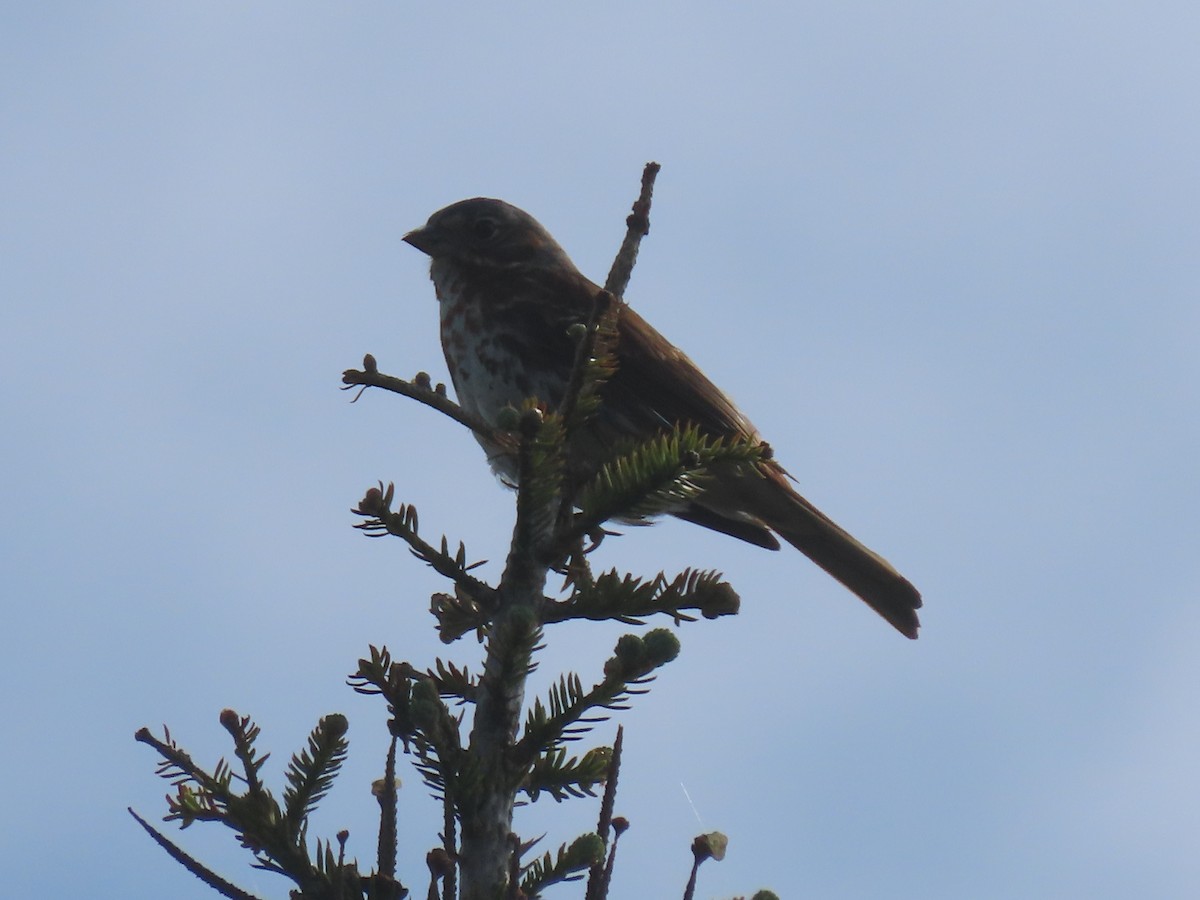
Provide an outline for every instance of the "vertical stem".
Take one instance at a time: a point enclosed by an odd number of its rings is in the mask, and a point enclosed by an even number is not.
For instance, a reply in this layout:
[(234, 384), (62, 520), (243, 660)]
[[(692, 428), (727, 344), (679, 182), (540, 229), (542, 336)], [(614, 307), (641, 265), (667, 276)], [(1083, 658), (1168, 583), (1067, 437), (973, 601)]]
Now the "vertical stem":
[(461, 895), (464, 900), (498, 900), (507, 884), (511, 854), (512, 817), (516, 794), (525, 772), (516, 765), (511, 755), (519, 725), (531, 655), (541, 633), (536, 611), (543, 596), (547, 570), (535, 560), (534, 547), (515, 539), (500, 587), (501, 606), (488, 637), (484, 672), (480, 679), (473, 726), (467, 751), (470, 785), (460, 807), (461, 828)]

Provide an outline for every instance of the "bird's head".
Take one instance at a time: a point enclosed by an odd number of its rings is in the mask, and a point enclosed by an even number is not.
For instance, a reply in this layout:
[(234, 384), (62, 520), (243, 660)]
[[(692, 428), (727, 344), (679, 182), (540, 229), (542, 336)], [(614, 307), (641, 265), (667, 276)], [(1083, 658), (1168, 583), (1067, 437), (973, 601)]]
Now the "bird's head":
[(474, 198), (457, 202), (434, 213), (425, 225), (406, 234), (403, 240), (428, 255), (436, 262), (444, 262), (483, 268), (516, 269), (566, 265), (573, 267), (565, 253), (541, 224), (526, 212), (501, 200), (486, 198)]

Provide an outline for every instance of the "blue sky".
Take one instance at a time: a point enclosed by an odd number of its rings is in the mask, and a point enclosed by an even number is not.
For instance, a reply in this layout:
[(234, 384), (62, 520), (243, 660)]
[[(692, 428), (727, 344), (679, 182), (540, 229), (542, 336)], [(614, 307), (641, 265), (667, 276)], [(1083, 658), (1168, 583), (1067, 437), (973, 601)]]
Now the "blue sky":
[[(475, 644), (439, 645), (425, 606), (442, 583), (395, 542), (363, 540), (347, 510), (379, 478), (420, 509), (423, 528), (459, 539), (496, 574), (513, 511), (470, 437), (428, 409), (379, 392), (350, 405), (338, 375), (371, 351), (387, 373), (444, 376), (425, 258), (398, 240), (437, 208), (469, 195), (499, 196), (534, 212), (594, 279), (608, 271), (644, 161), (662, 162), (652, 223), (627, 299), (741, 403), (812, 500), (902, 568), (926, 596), (922, 639), (908, 643), (795, 552), (770, 554), (674, 521), (606, 542), (597, 563), (643, 573), (695, 565), (722, 568), (744, 599), (738, 619), (682, 627), (683, 654), (629, 713), (619, 812), (630, 817), (613, 896), (681, 894), (693, 834), (718, 828), (731, 836), (728, 859), (704, 870), (700, 897), (728, 897), (770, 885), (784, 897), (1191, 897), (1200, 878), (1200, 753), (1199, 458), (1200, 128), (1200, 11), (1190, 3), (1051, 3), (623, 4), (520, 4), (488, 10), (421, 4), (202, 3), (8, 4), (0, 15), (0, 293), (4, 631), (1, 843), (12, 894), (208, 897), (135, 828), (123, 808), (159, 815), (165, 788), (133, 730), (163, 723), (204, 762), (229, 751), (216, 717), (226, 705), (256, 717), (280, 767), (322, 713), (348, 713), (353, 758), (313, 829), (327, 836), (346, 826), (359, 859), (372, 858), (374, 811), (369, 789), (384, 753), (384, 710), (341, 683), (371, 642), (422, 665), (440, 654), (475, 665)], [(622, 629), (577, 625), (551, 631), (538, 683), (569, 666), (592, 679)], [(418, 893), (439, 813), (411, 772), (402, 795), (403, 874)], [(229, 835), (192, 828), (181, 842), (257, 894), (284, 897), (286, 882), (245, 869)], [(593, 803), (524, 812), (517, 826), (556, 845), (594, 822)]]

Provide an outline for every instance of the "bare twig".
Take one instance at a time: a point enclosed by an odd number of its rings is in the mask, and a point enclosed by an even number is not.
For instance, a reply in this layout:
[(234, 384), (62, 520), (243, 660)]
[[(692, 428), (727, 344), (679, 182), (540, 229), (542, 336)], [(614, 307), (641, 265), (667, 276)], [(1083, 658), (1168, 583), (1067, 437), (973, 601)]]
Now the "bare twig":
[(515, 436), (492, 427), (481, 418), (465, 410), (446, 395), (444, 387), (439, 385), (440, 390), (430, 387), (428, 377), (420, 374), (411, 382), (396, 377), (383, 374), (378, 371), (374, 357), (369, 354), (364, 358), (364, 370), (349, 369), (342, 372), (343, 390), (347, 390), (355, 386), (382, 388), (416, 400), (442, 413), (468, 428), (476, 434), (515, 452), (517, 441)]
[(390, 510), (395, 486), (390, 484), (385, 488), (381, 485), (367, 490), (363, 499), (352, 512), (368, 519), (353, 526), (371, 536), (394, 535), (406, 541), (416, 556), (430, 565), (436, 572), (453, 581), (473, 600), (489, 608), (494, 607), (496, 591), (484, 582), (468, 574), (468, 570), (478, 564), (466, 564), (465, 547), (460, 543), (458, 553), (452, 556), (449, 551), (448, 541), (443, 535), (441, 549), (436, 548), (419, 537), (415, 507), (401, 504), (397, 511)]
[(661, 166), (655, 162), (648, 162), (644, 168), (639, 199), (633, 204), (632, 213), (627, 219), (627, 232), (604, 285), (605, 289), (618, 298), (623, 296), (629, 282), (636, 260), (641, 239), (649, 232), (649, 217), (654, 183)]

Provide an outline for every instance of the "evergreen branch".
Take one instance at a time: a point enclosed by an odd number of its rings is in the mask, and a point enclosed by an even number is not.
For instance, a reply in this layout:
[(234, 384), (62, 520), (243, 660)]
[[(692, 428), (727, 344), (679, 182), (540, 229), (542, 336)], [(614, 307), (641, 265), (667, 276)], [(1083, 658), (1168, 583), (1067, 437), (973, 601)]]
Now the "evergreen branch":
[(510, 450), (515, 450), (515, 440), (511, 434), (491, 426), (481, 418), (469, 412), (447, 397), (445, 386), (440, 383), (434, 387), (430, 387), (430, 378), (425, 372), (418, 373), (412, 382), (379, 373), (376, 360), (371, 354), (365, 354), (362, 370), (347, 369), (342, 373), (343, 391), (356, 387), (378, 387), (416, 400), (440, 412), (468, 428), (477, 435)]
[(231, 790), (233, 776), (228, 764), (220, 760), (211, 775), (202, 769), (166, 735), (166, 741), (156, 740), (144, 727), (135, 734), (136, 739), (155, 748), (164, 759), (158, 769), (159, 774), (173, 782), (177, 789), (176, 797), (168, 797), (167, 821), (178, 820), (183, 828), (196, 821), (216, 821), (233, 830), (243, 846), (253, 852), (256, 867), (288, 876), (308, 896), (323, 896), (331, 881), (309, 858), (304, 844), (305, 816), (295, 823), (285, 816), (269, 790), (264, 788), (256, 775), (267, 757), (256, 758), (253, 746), (260, 730), (248, 719), (227, 708), (220, 715), (221, 724), (233, 737), (236, 753), (246, 772), (247, 791), (239, 795)]
[(479, 566), (482, 562), (467, 563), (465, 546), (460, 542), (457, 551), (451, 556), (446, 536), (442, 537), (440, 550), (420, 539), (418, 514), (414, 506), (401, 504), (394, 513), (390, 508), (394, 497), (394, 485), (390, 484), (385, 488), (381, 484), (368, 489), (363, 499), (352, 513), (368, 518), (354, 527), (374, 537), (390, 534), (401, 538), (407, 542), (415, 556), (429, 564), (438, 573), (451, 580), (473, 600), (485, 607), (495, 607), (495, 589), (469, 574), (470, 570)]
[(474, 630), (481, 639), (494, 614), (490, 610), (482, 606), (469, 595), (457, 588), (454, 594), (436, 592), (431, 596), (430, 611), (437, 621), (436, 627), (441, 641), (448, 644), (453, 642), (467, 633)]
[[(204, 794), (225, 799), (229, 794), (230, 776), (223, 760), (218, 762), (217, 776), (209, 775), (192, 760), (191, 756), (173, 741), (168, 730), (164, 726), (164, 741), (156, 738), (144, 727), (135, 732), (135, 740), (150, 745), (164, 758), (155, 770), (157, 774), (178, 788), (186, 788), (189, 783), (194, 784)], [(183, 827), (191, 823), (185, 817)]]
[(163, 848), (169, 856), (214, 890), (231, 900), (260, 900), (256, 896), (251, 894), (222, 878), (185, 852), (181, 848), (152, 826), (131, 808), (127, 808), (128, 812), (159, 846)]
[(221, 822), (238, 834), (239, 842), (255, 855), (255, 867), (287, 876), (305, 891), (326, 884), (327, 878), (309, 858), (303, 836), (304, 826), (298, 834), (283, 817), (277, 804), (268, 793), (264, 798), (248, 794), (231, 798)]
[(463, 765), (459, 728), (459, 719), (454, 716), (438, 695), (437, 686), (427, 677), (418, 675), (412, 684), (410, 712), (415, 730), (413, 746), (417, 760), (416, 766), (436, 797), (445, 797), (455, 790)]
[(624, 702), (631, 695), (645, 692), (637, 688), (651, 679), (652, 671), (676, 657), (679, 651), (679, 640), (667, 629), (654, 629), (643, 636), (625, 635), (618, 640), (613, 656), (604, 665), (604, 680), (585, 693), (576, 675), (565, 676), (549, 691), (548, 706), (536, 699), (528, 714), (524, 734), (516, 743), (514, 758), (529, 766), (537, 755), (555, 749), (563, 742), (577, 739), (595, 724), (606, 719), (606, 714), (587, 715), (595, 710), (616, 710), (626, 708)]
[(684, 505), (701, 491), (708, 470), (715, 465), (731, 463), (741, 465), (758, 463), (767, 451), (754, 439), (715, 437), (702, 433), (695, 425), (680, 426), (626, 450), (604, 464), (591, 482), (582, 489), (576, 499), (576, 505), (580, 510), (571, 527), (558, 538), (556, 549), (560, 554), (573, 542), (594, 531), (610, 519), (636, 520), (665, 513)]
[(389, 728), (393, 736), (399, 738), (406, 753), (415, 755), (414, 765), (436, 797), (445, 798), (459, 775), (462, 763), (459, 735), (459, 723), (439, 697), (440, 689), (438, 680), (430, 674), (418, 672), (409, 663), (394, 663), (387, 648), (377, 648), (371, 645), (369, 659), (360, 659), (358, 671), (350, 678), (350, 683), (356, 692), (369, 695), (380, 694), (386, 699), (391, 716)]
[(535, 759), (521, 788), (528, 795), (531, 802), (536, 801), (543, 790), (559, 802), (571, 797), (595, 796), (595, 786), (604, 782), (609, 770), (613, 751), (606, 747), (593, 748), (581, 757), (567, 758), (565, 749), (560, 747), (546, 752)]
[(332, 714), (321, 719), (308, 737), (307, 748), (292, 756), (286, 772), (288, 786), (284, 792), (285, 819), (296, 834), (303, 834), (303, 822), (329, 790), (348, 753), (348, 742), (345, 737), (349, 725), (344, 715)]
[(411, 690), (415, 672), (408, 663), (394, 663), (386, 646), (379, 648), (369, 645), (369, 659), (359, 658), (357, 672), (348, 679), (350, 686), (358, 693), (366, 695), (382, 695), (387, 703), (391, 718), (389, 725), (390, 732), (402, 741), (405, 751), (409, 751), (409, 743), (416, 735), (416, 727), (412, 720), (411, 709)]
[(563, 601), (546, 600), (542, 615), (547, 624), (575, 619), (616, 620), (628, 624), (641, 624), (645, 618), (655, 614), (670, 615), (676, 623), (696, 619), (683, 610), (694, 610), (709, 619), (736, 614), (740, 606), (740, 598), (719, 572), (686, 569), (669, 582), (661, 572), (648, 582), (630, 575), (620, 575), (615, 569), (603, 573), (590, 583), (578, 581), (571, 596)]
[(408, 664), (394, 663), (386, 644), (381, 649), (369, 644), (369, 659), (359, 658), (356, 674), (349, 677), (348, 682), (356, 692), (367, 695), (383, 694), (391, 702), (390, 693), (399, 687), (406, 674), (402, 669)]
[(235, 754), (243, 766), (244, 777), (250, 795), (262, 795), (265, 791), (257, 774), (271, 754), (264, 755), (261, 759), (256, 759), (256, 751), (253, 745), (260, 733), (260, 728), (252, 722), (248, 716), (240, 717), (233, 710), (227, 709), (221, 713), (220, 722), (234, 740)]
[(521, 889), (524, 895), (532, 900), (540, 896), (543, 889), (553, 884), (580, 880), (585, 872), (598, 860), (603, 860), (604, 845), (597, 834), (587, 833), (576, 838), (570, 846), (562, 845), (553, 859), (548, 851), (542, 858), (526, 866), (525, 875), (521, 882)]
[[(539, 612), (542, 622), (549, 624), (578, 619), (613, 620), (632, 625), (642, 624), (646, 617), (656, 614), (670, 615), (676, 623), (696, 620), (685, 611), (693, 610), (710, 619), (736, 614), (740, 607), (740, 598), (719, 572), (686, 569), (669, 582), (662, 572), (649, 581), (612, 570), (593, 578), (583, 552), (573, 552), (568, 560), (565, 587), (573, 587), (571, 595), (563, 601), (543, 596)], [(482, 636), (492, 619), (490, 613), (467, 596), (437, 593), (432, 596), (431, 609), (437, 619), (440, 638), (445, 643), (451, 643), (472, 630)], [(470, 691), (464, 699), (473, 700), (477, 683), (461, 688)], [(453, 695), (457, 689), (449, 689), (442, 693)]]
[(478, 681), (475, 677), (471, 676), (466, 668), (460, 668), (452, 662), (447, 663), (439, 658), (435, 660), (436, 669), (429, 669), (425, 673), (434, 684), (440, 697), (454, 697), (465, 702), (473, 701), (478, 688)]

